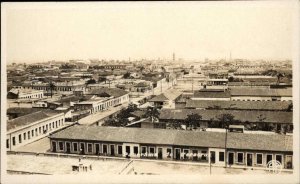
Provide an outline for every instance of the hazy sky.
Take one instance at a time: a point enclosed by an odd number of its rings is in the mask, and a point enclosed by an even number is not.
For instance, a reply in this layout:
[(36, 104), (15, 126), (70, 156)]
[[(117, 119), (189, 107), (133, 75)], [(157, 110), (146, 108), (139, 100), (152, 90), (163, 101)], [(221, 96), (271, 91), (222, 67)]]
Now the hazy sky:
[(231, 50), (233, 58), (264, 59), (291, 59), (295, 21), (295, 13), (296, 7), (294, 2), (287, 2), (215, 2), (211, 3), (205, 2), (159, 2), (137, 3), (132, 2), (122, 3), (113, 2), (88, 4), (82, 3), (78, 5), (53, 3), (47, 5), (43, 4), (37, 4), (30, 6), (23, 3), (12, 6), (7, 6), (6, 13), (6, 36), (6, 52), (8, 61), (21, 60), (33, 60), (37, 61), (79, 59), (97, 58), (102, 59), (118, 59), (163, 58), (170, 59), (174, 51), (177, 58), (195, 59), (214, 58), (228, 58)]

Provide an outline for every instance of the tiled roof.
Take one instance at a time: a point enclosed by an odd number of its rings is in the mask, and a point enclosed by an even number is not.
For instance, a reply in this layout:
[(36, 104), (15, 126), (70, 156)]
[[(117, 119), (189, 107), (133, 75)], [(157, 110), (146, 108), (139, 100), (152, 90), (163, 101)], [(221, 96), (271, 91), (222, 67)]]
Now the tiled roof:
[(168, 91), (157, 96), (149, 100), (151, 102), (159, 102), (163, 101), (174, 100), (179, 97), (182, 93), (178, 91), (173, 89), (174, 90), (168, 90)]
[(257, 117), (267, 118), (263, 121), (265, 122), (274, 123), (288, 123), (292, 124), (293, 122), (293, 113), (291, 112), (275, 111), (254, 111), (232, 110), (210, 110), (190, 109), (161, 109), (159, 119), (174, 119), (181, 120), (186, 119), (188, 114), (198, 114), (202, 116), (202, 120), (204, 120), (208, 121), (212, 119), (213, 120), (218, 120), (217, 117), (218, 116), (222, 114), (231, 114), (233, 115), (235, 120), (238, 120), (242, 122), (260, 122), (259, 118)]
[(194, 96), (192, 97), (197, 98), (230, 98), (230, 92), (228, 91), (195, 91), (194, 94)]
[(44, 111), (40, 111), (36, 112), (23, 116), (10, 120), (7, 121), (7, 131), (8, 131), (15, 128), (28, 125), (32, 123), (36, 122), (49, 117), (60, 114), (52, 110), (42, 110)]
[[(96, 141), (119, 142), (129, 143), (152, 144), (184, 146), (208, 147), (213, 148), (225, 148), (225, 133), (217, 132), (206, 132), (179, 130), (153, 129), (139, 128), (126, 128), (110, 127), (92, 126), (76, 125), (51, 135), (50, 138), (60, 139), (87, 140)], [(279, 151), (293, 151), (292, 140), (292, 136), (284, 135), (271, 135), (257, 134), (235, 133), (228, 132), (227, 141), (227, 148), (235, 149), (256, 150)]]
[(287, 110), (289, 106), (293, 102), (283, 101), (226, 101), (206, 100), (187, 100), (186, 103), (186, 108), (194, 108), (215, 109), (233, 109), (262, 110)]
[(89, 94), (96, 95), (107, 94), (111, 96), (118, 97), (128, 94), (128, 92), (118, 88), (97, 88), (99, 89), (94, 89), (89, 92)]
[(37, 108), (32, 108), (16, 107), (11, 107), (13, 108), (8, 108), (7, 110), (7, 114), (29, 114), (39, 111), (41, 111), (41, 109)]
[(233, 88), (229, 91), (231, 92), (231, 96), (267, 96), (265, 97), (276, 96), (291, 97), (292, 95), (292, 90), (291, 88), (283, 89), (275, 89), (257, 88)]
[(168, 101), (169, 100), (163, 93), (161, 94), (156, 96), (149, 100), (149, 102), (157, 102)]

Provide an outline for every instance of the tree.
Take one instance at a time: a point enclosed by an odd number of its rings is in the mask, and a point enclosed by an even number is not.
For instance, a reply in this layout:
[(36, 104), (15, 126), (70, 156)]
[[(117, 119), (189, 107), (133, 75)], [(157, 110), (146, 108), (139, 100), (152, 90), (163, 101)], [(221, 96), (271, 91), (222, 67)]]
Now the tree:
[(127, 111), (128, 109), (128, 113), (129, 113), (133, 112), (137, 110), (137, 105), (132, 103), (131, 102), (128, 106)]
[(229, 128), (227, 127), (231, 124), (229, 123), (233, 123), (237, 121), (235, 120), (233, 115), (231, 114), (225, 113), (227, 114), (221, 114), (217, 116), (217, 118), (219, 121), (219, 126), (222, 128)]
[(124, 79), (126, 79), (130, 78), (130, 73), (128, 72), (126, 72), (123, 76)]
[(53, 94), (53, 90), (54, 90), (56, 86), (55, 85), (51, 80), (49, 84), (49, 85), (51, 97), (52, 99)]
[(182, 123), (177, 120), (170, 120), (172, 121), (168, 123), (168, 127), (172, 128), (173, 129), (181, 129), (181, 125)]
[(276, 75), (277, 79), (277, 84), (279, 84), (281, 79), (285, 76), (281, 73), (279, 73)]
[(146, 118), (150, 118), (152, 123), (153, 122), (155, 122), (153, 121), (158, 120), (160, 113), (156, 107), (147, 107), (146, 113), (145, 113), (144, 117)]
[(234, 80), (234, 79), (231, 75), (228, 79), (229, 82), (233, 82)]
[(193, 114), (195, 113), (187, 115), (187, 117), (184, 122), (185, 122), (186, 126), (190, 128), (190, 130), (195, 129), (200, 126), (200, 121), (202, 120), (202, 116), (198, 114)]
[(288, 112), (292, 112), (293, 110), (293, 104), (291, 104), (293, 103), (289, 104), (287, 110)]
[(94, 79), (90, 79), (87, 81), (86, 82), (85, 84), (87, 85), (90, 84), (95, 84), (96, 82), (96, 80)]

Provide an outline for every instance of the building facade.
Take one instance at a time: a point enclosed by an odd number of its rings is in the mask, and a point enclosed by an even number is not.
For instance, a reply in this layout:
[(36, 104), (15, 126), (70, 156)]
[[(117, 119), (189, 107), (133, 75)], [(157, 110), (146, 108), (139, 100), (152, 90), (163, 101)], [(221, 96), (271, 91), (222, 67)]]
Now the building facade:
[(266, 167), (270, 160), (276, 160), (280, 162), (285, 169), (293, 169), (293, 163), (292, 136), (278, 135), (245, 134), (243, 133), (228, 133), (225, 147), (225, 133), (215, 132), (195, 132), (171, 130), (123, 128), (109, 127), (74, 126), (54, 134), (50, 136), (51, 152), (64, 153), (112, 156), (117, 157), (138, 158), (142, 158), (165, 160), (172, 160), (202, 162), (209, 164), (224, 166), (226, 159), (228, 165), (236, 166), (255, 167)]
[(64, 113), (60, 113), (54, 112), (50, 110), (41, 111), (30, 114), (14, 119), (8, 121), (7, 124), (6, 147), (9, 150), (13, 150), (19, 147), (29, 143), (33, 142), (46, 136), (50, 133), (58, 130), (64, 127), (65, 118)]

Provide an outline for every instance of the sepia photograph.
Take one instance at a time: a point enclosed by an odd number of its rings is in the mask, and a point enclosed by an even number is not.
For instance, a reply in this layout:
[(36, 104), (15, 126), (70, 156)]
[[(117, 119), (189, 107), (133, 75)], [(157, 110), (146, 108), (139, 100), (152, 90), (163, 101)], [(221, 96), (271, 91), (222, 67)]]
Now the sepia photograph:
[(287, 183), (299, 183), (299, 30), (299, 1), (244, 1), (104, 2), (27, 2), (1, 3), (1, 183)]

